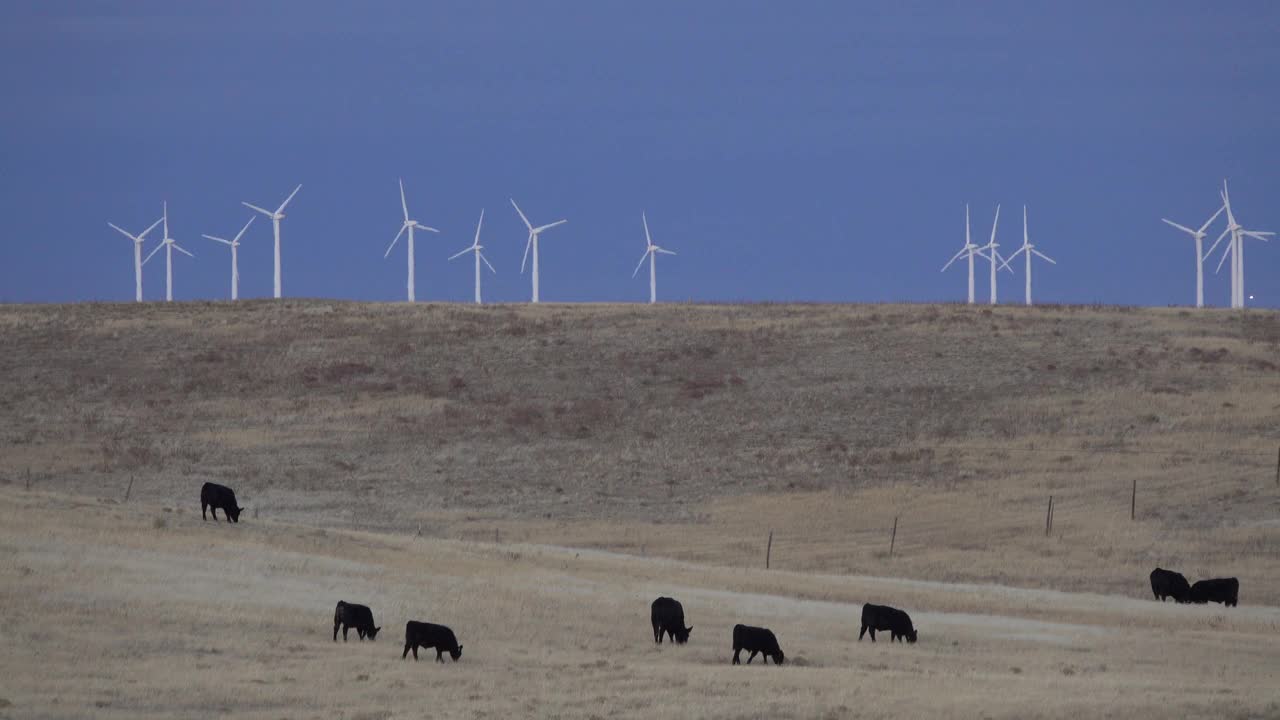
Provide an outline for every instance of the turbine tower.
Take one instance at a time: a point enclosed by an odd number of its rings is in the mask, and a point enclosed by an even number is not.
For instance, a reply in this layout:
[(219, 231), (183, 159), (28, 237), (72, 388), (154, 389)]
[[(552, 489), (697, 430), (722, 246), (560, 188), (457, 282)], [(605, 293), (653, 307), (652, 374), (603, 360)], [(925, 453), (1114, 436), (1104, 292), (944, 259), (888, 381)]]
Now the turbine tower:
[(649, 304), (656, 304), (656, 253), (676, 255), (676, 253), (657, 246), (652, 242), (645, 214), (642, 210), (642, 222), (644, 226), (646, 238), (646, 249), (633, 273), (633, 280), (647, 258), (650, 266), (650, 295)]
[[(1006, 259), (1000, 255), (997, 249), (999, 245), (996, 241), (996, 234), (1000, 210), (1000, 206), (998, 203), (989, 244), (979, 249), (987, 251), (984, 257), (990, 260), (990, 304), (994, 305), (998, 303), (997, 288), (997, 271), (1000, 263), (1005, 263)], [(1013, 270), (1006, 268), (1011, 274)]]
[(537, 304), (540, 300), (539, 293), (539, 268), (538, 239), (540, 234), (549, 229), (568, 222), (564, 219), (543, 226), (534, 227), (512, 198), (511, 203), (529, 230), (529, 234), (524, 256), (522, 260), (521, 273), (523, 274), (526, 261), (528, 260), (530, 248), (532, 248), (532, 302)]
[(158, 220), (145, 230), (136, 236), (109, 222), (109, 226), (133, 241), (134, 247), (135, 291), (135, 299), (137, 303), (143, 301), (142, 280), (142, 245), (147, 234), (162, 222), (163, 218)]
[(404, 215), (404, 223), (384, 254), (385, 259), (403, 234), (408, 231), (407, 245), (408, 249), (408, 266), (407, 293), (408, 303), (416, 302), (415, 291), (415, 273), (414, 234), (415, 228), (435, 233), (440, 233), (437, 229), (423, 225), (415, 220), (411, 220), (408, 213), (402, 178), (400, 183), (400, 193)]
[(477, 228), (474, 241), (472, 245), (448, 258), (449, 262), (469, 252), (475, 252), (475, 303), (480, 305), (482, 301), (481, 294), (481, 260), (493, 273), (497, 272), (481, 252), (483, 247), (479, 243), (480, 235), (484, 214), (483, 208), (477, 226)]
[(966, 223), (966, 230), (965, 243), (961, 250), (946, 263), (941, 270), (942, 273), (959, 258), (967, 256), (968, 262), (968, 304), (973, 305), (975, 301), (974, 260), (975, 255), (986, 259), (986, 255), (982, 253), (981, 248), (972, 242), (970, 238), (969, 207), (967, 203), (965, 207)]
[(1229, 194), (1226, 180), (1224, 180), (1223, 189), (1220, 194), (1227, 214), (1228, 226), (1215, 242), (1206, 255), (1211, 255), (1223, 238), (1230, 234), (1231, 238), (1215, 272), (1219, 272), (1228, 255), (1232, 257), (1232, 288), (1231, 308), (1243, 308), (1245, 300), (1244, 283), (1243, 240), (1246, 236), (1266, 242), (1273, 232), (1252, 231), (1244, 229), (1236, 220), (1229, 202)]
[(280, 222), (285, 216), (283, 210), (301, 188), (300, 183), (281, 205), (273, 212), (243, 201), (242, 204), (272, 219), (274, 239), (274, 298), (278, 299), (282, 297), (281, 268)]
[(1203, 252), (1203, 241), (1206, 235), (1205, 231), (1224, 210), (1226, 205), (1222, 205), (1197, 231), (1162, 217), (1162, 221), (1191, 235), (1195, 242), (1196, 262), (1196, 308), (1203, 308), (1204, 304), (1203, 281), (1203, 264), (1208, 255)]
[(194, 258), (193, 254), (177, 245), (176, 241), (169, 236), (167, 220), (167, 200), (164, 204), (163, 225), (164, 238), (143, 261), (144, 266), (162, 247), (166, 249), (166, 302), (171, 302), (173, 298), (172, 253), (174, 249)]
[(238, 265), (237, 252), (241, 238), (255, 219), (255, 216), (250, 216), (248, 221), (232, 240), (229, 240), (205, 234), (201, 234), (204, 238), (228, 245), (231, 249), (231, 298), (233, 301), (238, 299)]
[(1003, 268), (1007, 268), (1013, 259), (1024, 253), (1026, 274), (1025, 287), (1025, 305), (1032, 306), (1032, 254), (1053, 264), (1057, 264), (1054, 260), (1035, 249), (1034, 245), (1029, 242), (1029, 236), (1027, 224), (1027, 214), (1026, 207), (1024, 204), (1024, 244), (1003, 262)]

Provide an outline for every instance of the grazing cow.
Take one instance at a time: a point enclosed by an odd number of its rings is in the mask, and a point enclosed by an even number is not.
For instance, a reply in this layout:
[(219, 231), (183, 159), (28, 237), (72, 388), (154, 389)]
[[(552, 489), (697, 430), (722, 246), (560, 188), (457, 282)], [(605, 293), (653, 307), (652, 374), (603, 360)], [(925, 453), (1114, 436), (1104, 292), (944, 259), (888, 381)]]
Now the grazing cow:
[(418, 647), (429, 649), (433, 648), (437, 650), (437, 662), (443, 663), (443, 652), (448, 651), (455, 662), (459, 659), (462, 653), (462, 645), (458, 644), (454, 632), (446, 626), (423, 622), (409, 621), (406, 626), (405, 644), (402, 659), (412, 650), (415, 660), (418, 660)]
[(740, 664), (740, 653), (743, 649), (751, 651), (746, 664), (751, 662), (758, 653), (763, 655), (763, 663), (768, 664), (768, 658), (772, 657), (776, 665), (783, 664), (785, 657), (773, 632), (769, 629), (738, 624), (733, 627), (733, 645), (734, 653), (732, 664)]
[(1150, 582), (1154, 596), (1162, 602), (1170, 596), (1178, 603), (1186, 603), (1190, 601), (1190, 595), (1191, 587), (1185, 577), (1180, 573), (1160, 568), (1157, 568), (1150, 573)]
[(658, 597), (651, 605), (651, 620), (656, 644), (662, 644), (664, 634), (669, 635), (671, 640), (678, 644), (686, 643), (692, 628), (684, 625), (685, 620), (681, 603), (669, 597)]
[(347, 641), (348, 629), (355, 628), (361, 640), (366, 639), (375, 640), (380, 627), (375, 627), (371, 610), (367, 606), (339, 601), (336, 607), (334, 621), (333, 639), (336, 643), (339, 625), (342, 629), (343, 641)]
[(875, 642), (875, 632), (887, 630), (891, 632), (891, 642), (902, 639), (909, 643), (914, 643), (917, 639), (917, 632), (914, 628), (908, 613), (892, 607), (870, 604), (864, 604), (861, 617), (861, 628), (858, 638), (859, 642), (869, 630), (872, 642)]
[(217, 509), (223, 509), (229, 522), (237, 522), (243, 508), (238, 507), (234, 491), (229, 487), (209, 482), (202, 485), (201, 492), (202, 519), (208, 520), (205, 514), (206, 509), (210, 509), (216, 522), (216, 513)]
[(1223, 604), (1227, 606), (1236, 606), (1238, 602), (1239, 583), (1237, 578), (1226, 578), (1222, 579), (1211, 579), (1198, 581), (1191, 586), (1189, 594), (1190, 602), (1204, 604), (1211, 601)]

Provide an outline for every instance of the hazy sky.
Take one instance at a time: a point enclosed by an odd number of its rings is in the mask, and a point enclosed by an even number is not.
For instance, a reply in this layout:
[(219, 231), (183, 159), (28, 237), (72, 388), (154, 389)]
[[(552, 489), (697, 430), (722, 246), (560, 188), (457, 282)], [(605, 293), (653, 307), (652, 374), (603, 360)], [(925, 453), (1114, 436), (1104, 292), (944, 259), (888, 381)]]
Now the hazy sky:
[[(659, 261), (660, 300), (926, 301), (964, 299), (964, 269), (938, 270), (963, 242), (964, 204), (971, 203), (975, 241), (986, 242), (996, 202), (1004, 203), (998, 239), (1007, 255), (1021, 243), (1021, 205), (1029, 205), (1032, 241), (1060, 263), (1035, 267), (1038, 300), (1161, 305), (1194, 302), (1194, 254), (1191, 240), (1159, 222), (1162, 216), (1196, 226), (1217, 209), (1220, 181), (1230, 178), (1234, 209), (1247, 228), (1280, 231), (1280, 2), (609, 2), (13, 2), (0, 3), (0, 249), (0, 301), (133, 300), (132, 249), (106, 222), (140, 231), (169, 203), (173, 236), (197, 258), (174, 255), (177, 299), (228, 297), (230, 252), (199, 234), (232, 235), (250, 215), (241, 200), (274, 208), (298, 182), (304, 185), (284, 220), (284, 294), (388, 301), (405, 297), (405, 249), (382, 255), (402, 221), (396, 179), (404, 177), (413, 217), (444, 232), (418, 239), (418, 300), (470, 300), (472, 265), (444, 259), (470, 243), (481, 207), (487, 210), (482, 242), (499, 275), (486, 275), (486, 300), (527, 301), (530, 278), (518, 274), (526, 232), (507, 199), (514, 196), (536, 224), (569, 218), (542, 240), (542, 295), (546, 301), (647, 300), (647, 278), (630, 276), (644, 249), (640, 212), (647, 211), (655, 241), (680, 254)], [(271, 295), (271, 224), (259, 218), (241, 247), (241, 297)], [(1246, 289), (1258, 306), (1280, 307), (1280, 243), (1248, 242)], [(146, 297), (164, 298), (161, 254), (144, 268)], [(1208, 268), (1206, 300), (1228, 303), (1228, 268), (1216, 275)], [(1015, 275), (1001, 273), (1001, 302), (1022, 301), (1021, 262)], [(977, 296), (987, 297), (986, 272), (980, 272)]]

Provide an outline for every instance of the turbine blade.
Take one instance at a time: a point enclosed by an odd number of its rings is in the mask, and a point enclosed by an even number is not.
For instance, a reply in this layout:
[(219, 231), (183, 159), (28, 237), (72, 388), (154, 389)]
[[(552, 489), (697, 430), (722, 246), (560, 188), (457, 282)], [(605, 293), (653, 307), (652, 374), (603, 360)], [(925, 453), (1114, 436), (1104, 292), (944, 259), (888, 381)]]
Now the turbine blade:
[(1261, 240), (1269, 243), (1268, 236), (1274, 236), (1274, 233), (1270, 232), (1260, 232), (1241, 230), (1242, 234)]
[(477, 250), (479, 256), (486, 266), (488, 266), (491, 271), (496, 275), (496, 269), (492, 266), (484, 255)]
[(993, 223), (993, 227), (989, 244), (990, 246), (994, 246), (995, 244), (996, 233), (1000, 211), (1000, 205), (998, 204)]
[(418, 229), (435, 233), (441, 232), (435, 228), (423, 225), (414, 221), (414, 227)]
[(652, 246), (653, 244), (651, 238), (649, 229), (647, 225), (647, 218), (642, 210), (642, 222), (644, 226), (647, 247)]
[(479, 246), (480, 234), (485, 212), (484, 209), (482, 209), (477, 226), (475, 237), (473, 244), (475, 246)]
[(407, 209), (407, 202), (405, 196), (402, 179), (399, 180), (400, 193), (405, 222), (409, 222), (410, 218)]
[(521, 275), (524, 272), (530, 248), (533, 242), (534, 234), (531, 229), (530, 235), (529, 234), (521, 266)]
[[(1012, 273), (1013, 271), (1009, 265), (1018, 255), (1026, 251), (1026, 245), (1020, 248), (1007, 258), (1002, 259), (1002, 264), (999, 269), (1007, 270)], [(998, 253), (997, 256), (999, 258)]]
[(633, 272), (633, 278), (635, 278), (645, 261), (650, 255), (650, 251), (646, 250), (642, 256), (636, 268)]
[(655, 246), (655, 251), (659, 253), (664, 254), (676, 255), (677, 253), (673, 251), (667, 250), (663, 248)]
[(1188, 233), (1194, 236), (1197, 232), (1187, 227), (1175, 222), (1162, 218), (1162, 221), (1169, 225)]
[(1056, 261), (1044, 254), (1038, 251), (1033, 249), (1031, 252), (1042, 259), (1056, 265)]
[(140, 237), (136, 237), (112, 223), (108, 222), (109, 227), (114, 229), (128, 238), (136, 242), (140, 240)]
[(276, 215), (277, 214), (281, 213), (301, 188), (301, 184), (299, 184), (294, 190), (279, 207), (276, 211)]
[(274, 218), (274, 213), (252, 204), (242, 201), (242, 204), (263, 214), (269, 217)]
[(967, 253), (968, 249), (966, 248), (955, 254), (941, 269), (940, 272), (945, 272), (946, 269), (957, 260), (964, 256)]
[(552, 223), (538, 227), (533, 230), (536, 233), (540, 233), (548, 229), (567, 223), (567, 220), (563, 219), (562, 220)]
[(516, 210), (519, 215), (530, 231), (533, 231), (533, 226), (515, 202), (514, 199), (510, 199), (511, 203)]
[(474, 250), (474, 246), (470, 246), (449, 257), (447, 260), (450, 261), (470, 252)]
[(173, 243), (173, 248), (189, 256), (194, 258), (195, 256), (180, 246), (176, 243)]
[(1229, 242), (1223, 253), (1219, 263), (1215, 271), (1215, 275), (1220, 271), (1226, 259), (1233, 254), (1233, 244)]
[(231, 247), (234, 243), (225, 239), (205, 234), (202, 234), (202, 237), (211, 240), (225, 244)]
[(399, 238), (404, 234), (405, 230), (408, 226), (407, 224), (401, 226), (401, 228), (389, 246), (384, 254), (384, 259), (389, 256), (390, 251), (392, 250), (398, 241)]
[(1219, 207), (1219, 208), (1201, 227), (1199, 231), (1202, 234), (1207, 228), (1226, 208), (1225, 203), (1224, 205)]
[(143, 261), (144, 266), (161, 248), (163, 248), (165, 244), (164, 242), (160, 242), (146, 257)]
[(243, 235), (252, 224), (256, 218), (256, 216), (250, 216), (248, 221), (234, 238), (234, 242), (238, 243)]
[(1224, 230), (1210, 247), (1204, 254), (1204, 255), (1201, 259), (1206, 259), (1210, 257), (1212, 253), (1218, 246), (1221, 242), (1230, 232), (1230, 227)]
[(163, 217), (156, 221), (150, 226), (137, 236), (137, 240), (143, 239), (147, 234), (153, 230), (163, 222), (165, 218)]

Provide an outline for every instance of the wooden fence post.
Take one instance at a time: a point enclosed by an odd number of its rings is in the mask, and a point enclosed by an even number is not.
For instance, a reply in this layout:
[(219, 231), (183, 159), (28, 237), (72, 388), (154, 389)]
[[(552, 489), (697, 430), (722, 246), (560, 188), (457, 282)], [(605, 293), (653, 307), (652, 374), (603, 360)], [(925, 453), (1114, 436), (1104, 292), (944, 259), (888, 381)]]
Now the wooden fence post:
[(131, 493), (131, 489), (136, 477), (131, 475), (126, 491), (124, 498), (124, 502), (128, 502)]
[(1276, 478), (1276, 482), (1277, 486), (1280, 486), (1280, 449), (1278, 449), (1277, 458)]
[(27, 467), (26, 474), (25, 489), (29, 491), (31, 489), (32, 477), (31, 470), (29, 466)]
[(1131, 521), (1136, 518), (1136, 477), (1133, 481), (1133, 486), (1131, 498)]
[(771, 555), (771, 549), (773, 536), (773, 532), (774, 531), (770, 530), (768, 538), (767, 548), (766, 555), (766, 569), (770, 569)]
[(1049, 536), (1052, 526), (1053, 495), (1050, 495), (1046, 515), (1045, 536)]
[(891, 544), (889, 553), (889, 557), (892, 557), (896, 540), (896, 529), (898, 522), (898, 516), (895, 516), (894, 521), (893, 527), (891, 533)]

